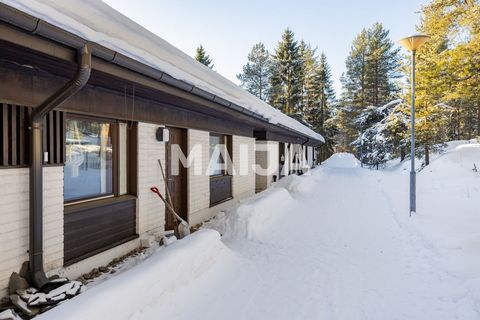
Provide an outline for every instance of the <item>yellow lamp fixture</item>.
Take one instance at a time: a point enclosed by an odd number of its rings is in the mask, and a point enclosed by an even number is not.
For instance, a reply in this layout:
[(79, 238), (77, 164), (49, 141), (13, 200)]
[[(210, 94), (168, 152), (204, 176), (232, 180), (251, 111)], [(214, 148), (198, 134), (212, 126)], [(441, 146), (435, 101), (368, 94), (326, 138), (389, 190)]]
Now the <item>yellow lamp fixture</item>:
[(427, 35), (419, 34), (415, 34), (399, 40), (400, 45), (401, 45), (406, 49), (409, 51), (415, 51), (423, 45), (430, 37)]

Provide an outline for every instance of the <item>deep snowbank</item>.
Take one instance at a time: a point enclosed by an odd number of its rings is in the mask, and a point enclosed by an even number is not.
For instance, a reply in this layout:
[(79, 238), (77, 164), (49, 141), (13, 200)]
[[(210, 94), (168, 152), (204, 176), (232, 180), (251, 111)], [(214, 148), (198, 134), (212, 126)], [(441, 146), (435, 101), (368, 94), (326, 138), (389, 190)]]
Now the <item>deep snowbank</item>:
[(324, 167), (331, 168), (335, 168), (350, 169), (357, 168), (361, 165), (358, 159), (356, 159), (354, 155), (350, 153), (335, 153), (321, 165)]
[(291, 175), (282, 179), (273, 185), (273, 187), (278, 188), (283, 188), (293, 195), (296, 194), (304, 194), (310, 192), (314, 188), (315, 184), (314, 180), (312, 179), (311, 172), (308, 173), (301, 176)]
[(301, 176), (291, 175), (283, 178), (272, 185), (272, 187), (244, 201), (237, 206), (219, 214), (213, 219), (204, 225), (207, 228), (211, 228), (221, 233), (224, 240), (242, 239), (255, 240), (260, 240), (264, 235), (266, 230), (270, 229), (272, 224), (284, 214), (296, 203), (297, 199), (302, 199), (308, 194), (315, 190), (315, 181), (313, 177), (317, 170), (315, 169)]
[[(384, 185), (389, 194), (395, 194), (396, 198), (391, 196), (392, 206), (396, 208), (396, 215), (400, 222), (421, 237), (427, 246), (435, 250), (443, 259), (445, 268), (454, 273), (467, 279), (480, 278), (480, 235), (479, 229), (480, 223), (480, 144), (473, 140), (471, 141), (454, 141), (447, 143), (447, 147), (444, 152), (432, 155), (430, 164), (422, 169), (417, 175), (417, 214), (410, 220), (407, 215), (408, 191), (408, 176), (404, 173), (408, 171), (403, 164), (387, 169), (391, 174), (385, 176)], [(479, 171), (474, 172), (474, 164)]]
[(205, 227), (214, 229), (220, 232), (224, 240), (241, 239), (258, 240), (271, 223), (275, 221), (287, 206), (291, 205), (294, 201), (288, 191), (284, 188), (273, 188), (263, 192), (240, 204), (238, 206), (218, 215), (210, 222), (205, 225)]
[(182, 240), (177, 241), (153, 255), (140, 264), (125, 272), (111, 279), (89, 289), (85, 292), (71, 300), (67, 301), (50, 311), (38, 317), (40, 319), (77, 319), (81, 320), (88, 319), (127, 319), (143, 308), (151, 304), (158, 303), (166, 294), (171, 293), (180, 287), (186, 285), (200, 276), (219, 260), (225, 258), (229, 251), (220, 240), (220, 235), (215, 230), (201, 230)]
[(408, 177), (399, 165), (393, 170), (373, 170), (356, 167), (351, 155), (333, 156), (329, 166), (320, 166), (312, 171), (312, 176), (292, 176), (281, 180), (271, 188), (252, 197), (209, 223), (223, 234), (229, 249), (223, 245), (217, 232), (210, 230), (202, 230), (183, 240), (175, 243), (133, 268), (99, 285), (44, 315), (44, 319), (129, 319), (136, 320), (171, 319), (182, 320), (198, 319), (359, 319), (363, 320), (404, 319), (479, 320), (480, 308), (480, 213), (480, 172), (473, 172), (473, 162), (480, 162), (480, 145), (466, 142), (458, 144), (451, 143), (445, 153), (432, 156), (432, 163), (418, 174), (418, 213), (412, 217), (408, 217)]

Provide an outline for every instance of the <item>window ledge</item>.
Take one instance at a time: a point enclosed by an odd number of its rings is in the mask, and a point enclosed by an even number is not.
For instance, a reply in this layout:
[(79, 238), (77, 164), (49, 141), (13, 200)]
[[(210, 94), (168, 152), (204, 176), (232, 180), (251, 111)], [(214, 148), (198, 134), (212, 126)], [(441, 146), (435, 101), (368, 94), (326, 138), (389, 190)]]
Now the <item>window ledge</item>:
[(81, 210), (100, 207), (107, 206), (117, 203), (126, 202), (131, 201), (136, 199), (136, 197), (132, 195), (121, 195), (123, 196), (105, 198), (101, 199), (88, 201), (79, 203), (67, 204), (65, 206), (64, 213), (67, 214)]

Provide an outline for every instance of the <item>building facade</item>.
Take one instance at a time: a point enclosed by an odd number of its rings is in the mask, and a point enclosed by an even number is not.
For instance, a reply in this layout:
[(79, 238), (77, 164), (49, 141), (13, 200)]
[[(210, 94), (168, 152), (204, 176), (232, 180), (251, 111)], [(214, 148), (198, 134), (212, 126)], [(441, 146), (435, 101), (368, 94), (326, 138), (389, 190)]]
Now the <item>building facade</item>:
[[(164, 204), (149, 188), (156, 187), (165, 195), (165, 185), (170, 190), (175, 211), (192, 226), (204, 221), (240, 200), (267, 188), (270, 184), (288, 174), (304, 172), (300, 169), (314, 164), (315, 148), (323, 142), (320, 136), (289, 120), (277, 123), (236, 104), (238, 97), (227, 93), (221, 97), (208, 87), (200, 88), (185, 80), (178, 79), (158, 68), (77, 34), (63, 24), (57, 25), (45, 17), (0, 3), (0, 240), (3, 244), (0, 255), (0, 296), (6, 296), (10, 274), (19, 271), (24, 262), (29, 261), (30, 273), (60, 274), (75, 278), (140, 246), (143, 239), (154, 238), (158, 240), (166, 231), (174, 229), (173, 221)], [(209, 76), (221, 77), (190, 59), (181, 57)], [(274, 170), (264, 175), (255, 174), (255, 165), (265, 168), (273, 165)], [(262, 104), (256, 98), (246, 96), (247, 102)], [(119, 14), (104, 4), (100, 4), (114, 16)], [(164, 182), (159, 160), (166, 174)], [(39, 137), (32, 134), (37, 129), (41, 131)]]

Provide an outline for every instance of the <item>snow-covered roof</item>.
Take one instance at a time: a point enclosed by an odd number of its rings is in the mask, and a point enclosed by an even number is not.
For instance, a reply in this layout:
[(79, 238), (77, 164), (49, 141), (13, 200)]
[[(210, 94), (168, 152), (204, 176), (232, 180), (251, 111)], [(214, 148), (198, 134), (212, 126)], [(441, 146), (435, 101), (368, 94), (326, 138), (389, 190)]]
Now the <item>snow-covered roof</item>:
[(101, 1), (97, 0), (0, 0), (3, 3), (38, 18), (87, 40), (101, 45), (158, 70), (162, 71), (179, 80), (183, 81), (240, 106), (266, 119), (273, 124), (287, 127), (316, 140), (324, 141), (322, 136), (296, 120), (286, 115), (219, 74), (195, 60), (183, 52)]

